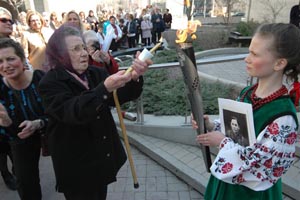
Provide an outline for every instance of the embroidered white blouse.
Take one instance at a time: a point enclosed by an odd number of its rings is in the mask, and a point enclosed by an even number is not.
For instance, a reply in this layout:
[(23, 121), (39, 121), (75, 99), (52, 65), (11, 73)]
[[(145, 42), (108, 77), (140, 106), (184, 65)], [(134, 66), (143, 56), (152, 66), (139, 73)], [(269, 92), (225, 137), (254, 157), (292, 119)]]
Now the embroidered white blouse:
[[(243, 185), (255, 191), (261, 191), (270, 188), (290, 167), (294, 161), (295, 153), (295, 146), (297, 135), (296, 123), (293, 117), (288, 115), (276, 119), (263, 130), (260, 132), (254, 145), (245, 147), (233, 142), (233, 140), (227, 137), (224, 138), (220, 144), (220, 150), (215, 160), (210, 169), (212, 174), (217, 178), (225, 182), (232, 184), (238, 184)], [(219, 127), (217, 123), (215, 128)]]

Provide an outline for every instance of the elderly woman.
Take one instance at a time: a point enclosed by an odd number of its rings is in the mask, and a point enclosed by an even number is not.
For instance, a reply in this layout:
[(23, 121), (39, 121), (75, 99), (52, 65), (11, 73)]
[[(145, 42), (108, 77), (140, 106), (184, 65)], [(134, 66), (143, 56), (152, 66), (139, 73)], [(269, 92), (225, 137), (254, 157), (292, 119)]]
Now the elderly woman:
[(101, 50), (101, 46), (99, 42), (96, 34), (95, 31), (90, 30), (83, 32), (83, 37), (87, 47), (87, 51), (89, 54), (89, 65), (92, 65), (101, 67), (105, 67), (109, 74), (113, 74), (117, 72), (119, 67), (118, 64), (114, 58), (107, 52)]
[(50, 39), (47, 48), (47, 55), (52, 69), (47, 74), (41, 82), (39, 88), (44, 104), (46, 113), (49, 117), (49, 123), (47, 131), (49, 138), (49, 147), (53, 162), (57, 185), (57, 190), (64, 193), (66, 199), (71, 200), (93, 200), (106, 199), (107, 185), (115, 181), (117, 173), (126, 160), (126, 155), (119, 138), (114, 120), (110, 111), (110, 106), (114, 106), (114, 101), (112, 96), (112, 92), (117, 89), (120, 102), (123, 103), (137, 98), (142, 92), (143, 79), (141, 75), (147, 70), (148, 65), (152, 63), (150, 60), (143, 62), (137, 59), (132, 63), (133, 70), (130, 74), (124, 71), (120, 71), (110, 76), (104, 68), (94, 67), (88, 65), (89, 56), (80, 33), (76, 28), (69, 26), (65, 24), (56, 31)]
[(8, 38), (0, 38), (0, 73), (3, 78), (0, 79), (1, 90), (0, 93), (0, 122), (1, 132), (9, 138), (14, 161), (14, 168), (17, 179), (18, 187), (18, 192), (21, 199), (41, 200), (41, 191), (39, 175), (39, 163), (41, 144), (40, 137), (46, 122), (40, 96), (37, 91), (38, 84), (44, 73), (39, 70), (25, 70), (25, 54), (20, 44)]
[(39, 69), (43, 70), (44, 68), (45, 56), (45, 51), (47, 42), (53, 31), (44, 27), (44, 23), (43, 18), (40, 13), (39, 13), (35, 11), (29, 11), (27, 14), (26, 19), (29, 26), (28, 30), (23, 32), (23, 34), (21, 38), (21, 44), (25, 52), (25, 55), (28, 59), (34, 70), (35, 69)]

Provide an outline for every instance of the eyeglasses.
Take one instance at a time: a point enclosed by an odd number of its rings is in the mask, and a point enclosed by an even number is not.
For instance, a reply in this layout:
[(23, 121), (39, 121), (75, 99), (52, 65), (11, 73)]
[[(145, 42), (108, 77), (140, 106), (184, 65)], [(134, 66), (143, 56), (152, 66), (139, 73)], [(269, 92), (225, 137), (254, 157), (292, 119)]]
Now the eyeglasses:
[(84, 44), (80, 44), (75, 46), (73, 46), (75, 47), (68, 49), (77, 53), (81, 53), (83, 49), (84, 50), (87, 51), (87, 49), (85, 45)]
[(30, 22), (38, 22), (42, 20), (39, 19), (31, 19)]
[(0, 18), (0, 20), (3, 24), (4, 23), (10, 22), (10, 24), (14, 24), (13, 20), (5, 18)]

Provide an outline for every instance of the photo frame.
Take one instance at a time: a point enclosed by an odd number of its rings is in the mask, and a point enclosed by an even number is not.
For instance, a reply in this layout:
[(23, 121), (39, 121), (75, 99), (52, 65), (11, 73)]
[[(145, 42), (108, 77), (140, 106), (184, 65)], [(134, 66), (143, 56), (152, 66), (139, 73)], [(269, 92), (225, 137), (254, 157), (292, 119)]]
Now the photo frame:
[(234, 142), (238, 143), (243, 146), (250, 146), (254, 144), (256, 140), (254, 125), (253, 116), (253, 112), (252, 105), (248, 103), (240, 102), (228, 99), (218, 98), (219, 109), (221, 128), (221, 132), (227, 136), (234, 140)]

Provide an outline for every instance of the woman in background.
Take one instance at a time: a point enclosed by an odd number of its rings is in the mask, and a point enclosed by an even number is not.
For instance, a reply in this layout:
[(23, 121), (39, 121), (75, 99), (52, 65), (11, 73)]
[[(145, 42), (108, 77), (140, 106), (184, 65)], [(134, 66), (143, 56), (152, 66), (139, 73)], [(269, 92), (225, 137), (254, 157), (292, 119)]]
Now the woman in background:
[(119, 67), (118, 64), (114, 58), (109, 53), (102, 50), (101, 51), (101, 46), (99, 42), (96, 34), (95, 31), (91, 30), (90, 30), (83, 32), (83, 38), (87, 47), (87, 51), (89, 54), (89, 65), (92, 65), (101, 67), (105, 67), (109, 74), (113, 74), (117, 72)]
[(52, 31), (47, 31), (47, 30), (44, 26), (44, 22), (43, 18), (40, 13), (39, 13), (35, 11), (29, 11), (26, 18), (29, 28), (28, 30), (23, 32), (21, 39), (21, 44), (25, 52), (25, 55), (31, 65), (32, 65), (33, 69), (36, 69), (45, 70), (44, 66), (45, 58), (45, 53), (46, 47), (48, 40), (52, 33)]

